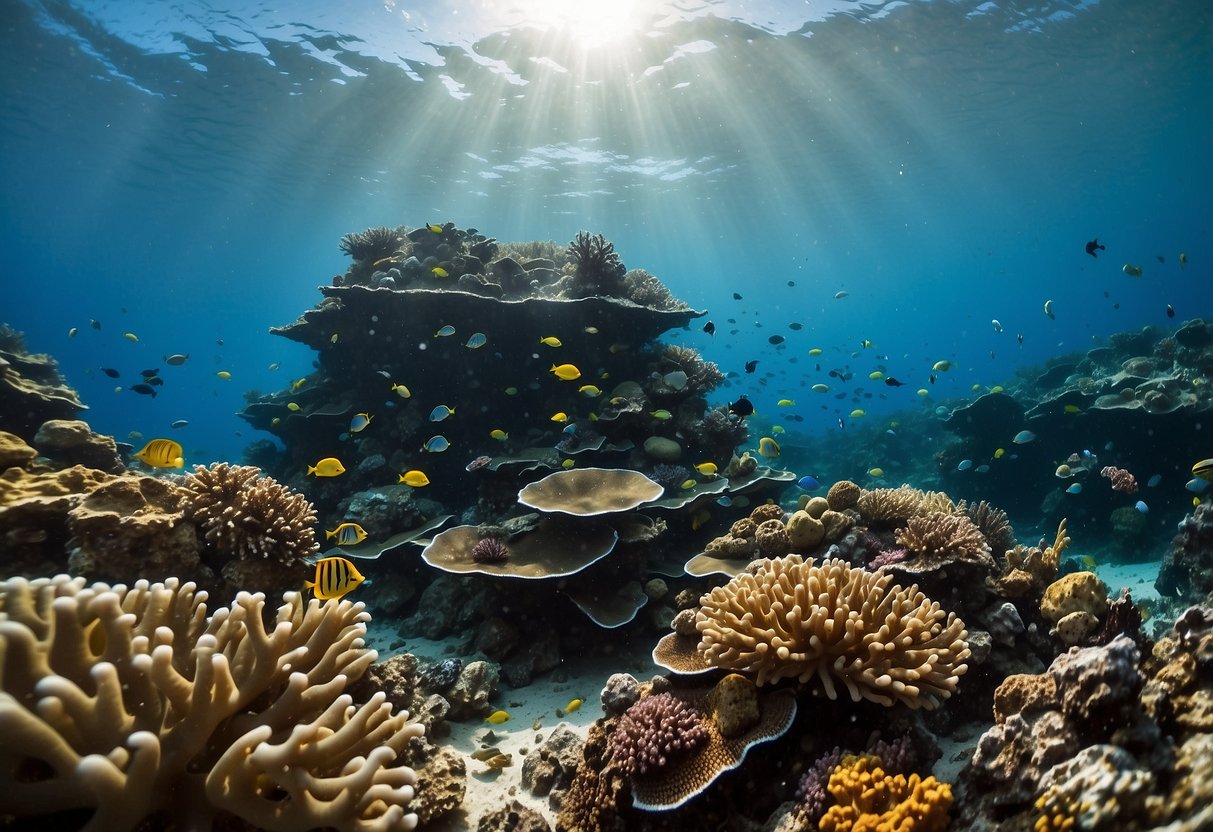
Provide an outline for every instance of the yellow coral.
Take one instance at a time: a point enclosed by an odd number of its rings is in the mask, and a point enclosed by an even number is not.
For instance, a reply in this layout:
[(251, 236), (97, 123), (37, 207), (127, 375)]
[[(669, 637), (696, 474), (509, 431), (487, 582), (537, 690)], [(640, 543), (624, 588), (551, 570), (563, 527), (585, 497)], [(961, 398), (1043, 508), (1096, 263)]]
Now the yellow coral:
[(1066, 796), (1056, 787), (1051, 787), (1036, 800), (1035, 807), (1040, 814), (1033, 825), (1034, 832), (1069, 832), (1076, 828), (1076, 817), (1079, 807), (1075, 802)]
[(948, 827), (948, 814), (953, 800), (951, 785), (937, 781), (934, 777), (921, 778), (918, 774), (888, 776), (882, 768), (878, 757), (871, 756), (845, 758), (830, 776), (828, 790), (837, 804), (830, 807), (820, 821), (819, 828), (822, 832), (940, 832)]

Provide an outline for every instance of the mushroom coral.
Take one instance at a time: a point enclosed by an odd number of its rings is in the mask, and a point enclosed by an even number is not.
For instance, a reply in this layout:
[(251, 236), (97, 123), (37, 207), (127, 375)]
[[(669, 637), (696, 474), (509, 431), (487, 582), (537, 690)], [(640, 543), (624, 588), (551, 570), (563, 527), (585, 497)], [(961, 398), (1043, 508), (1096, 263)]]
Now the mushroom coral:
[(12, 578), (0, 584), (0, 758), (0, 815), (23, 818), (78, 811), (83, 830), (128, 830), (144, 826), (204, 828), (230, 823), (227, 813), (265, 830), (301, 830), (324, 827), (346, 830), (413, 829), (418, 819), (408, 809), (414, 795), (415, 772), (394, 762), (409, 740), (425, 732), (403, 712), (393, 715), (381, 692), (359, 706), (343, 690), (375, 661), (376, 653), (363, 647), (367, 616), (361, 603), (303, 601), (299, 593), (287, 593), (268, 631), (263, 619), (264, 595), (241, 592), (230, 606), (206, 616), (206, 593), (171, 578), (162, 583), (108, 586), (62, 575), (49, 579)]

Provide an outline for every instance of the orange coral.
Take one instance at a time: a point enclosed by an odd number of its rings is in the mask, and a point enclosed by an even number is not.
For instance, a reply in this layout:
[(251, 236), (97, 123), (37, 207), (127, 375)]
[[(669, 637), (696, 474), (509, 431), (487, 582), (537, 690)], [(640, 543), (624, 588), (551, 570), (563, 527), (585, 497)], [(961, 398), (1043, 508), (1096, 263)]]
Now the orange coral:
[(879, 758), (871, 756), (845, 758), (830, 776), (828, 790), (836, 802), (820, 820), (819, 829), (823, 832), (941, 832), (948, 827), (948, 815), (952, 802), (951, 786), (932, 777), (922, 778), (917, 774), (888, 776), (882, 768)]

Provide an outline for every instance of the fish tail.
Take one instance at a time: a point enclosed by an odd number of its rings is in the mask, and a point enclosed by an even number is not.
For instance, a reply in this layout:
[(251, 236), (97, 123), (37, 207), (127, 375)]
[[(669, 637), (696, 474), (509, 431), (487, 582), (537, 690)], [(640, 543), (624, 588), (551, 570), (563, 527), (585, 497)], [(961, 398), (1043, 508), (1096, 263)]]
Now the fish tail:
[(312, 475), (316, 474), (316, 467), (308, 465), (307, 467), (307, 471), (305, 475)]
[(325, 533), (326, 535), (326, 540), (331, 539), (337, 535), (336, 531), (327, 531), (327, 529)]

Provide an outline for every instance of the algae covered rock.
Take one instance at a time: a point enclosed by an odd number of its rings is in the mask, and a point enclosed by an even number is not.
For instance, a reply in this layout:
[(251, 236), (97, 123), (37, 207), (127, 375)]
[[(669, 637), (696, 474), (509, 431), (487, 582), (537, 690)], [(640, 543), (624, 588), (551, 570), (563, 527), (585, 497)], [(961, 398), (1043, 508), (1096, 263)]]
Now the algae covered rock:
[(1097, 617), (1105, 611), (1107, 603), (1107, 589), (1094, 573), (1085, 571), (1072, 573), (1062, 577), (1047, 587), (1041, 602), (1041, 612), (1050, 622), (1057, 623), (1065, 616), (1078, 611), (1084, 611)]

